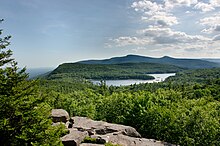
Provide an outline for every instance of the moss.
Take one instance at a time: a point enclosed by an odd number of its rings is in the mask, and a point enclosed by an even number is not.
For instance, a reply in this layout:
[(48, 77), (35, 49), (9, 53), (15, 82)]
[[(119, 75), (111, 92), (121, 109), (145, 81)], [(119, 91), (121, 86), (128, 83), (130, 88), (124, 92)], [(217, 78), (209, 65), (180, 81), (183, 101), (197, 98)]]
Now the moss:
[(83, 143), (97, 143), (97, 142), (95, 138), (93, 138), (86, 136), (82, 142)]
[(122, 146), (118, 144), (106, 143), (105, 146)]

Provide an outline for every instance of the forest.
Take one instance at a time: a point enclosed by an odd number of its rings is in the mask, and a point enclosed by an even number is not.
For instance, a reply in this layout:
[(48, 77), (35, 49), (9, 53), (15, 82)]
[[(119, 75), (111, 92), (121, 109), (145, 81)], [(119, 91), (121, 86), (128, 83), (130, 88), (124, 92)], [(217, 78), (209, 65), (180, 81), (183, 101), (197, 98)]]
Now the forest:
[[(184, 70), (180, 68), (172, 66), (164, 66), (156, 64), (123, 64), (108, 66), (104, 68), (102, 73), (109, 69), (112, 74), (109, 78), (121, 73), (116, 71), (118, 67), (122, 68), (126, 74), (133, 76), (136, 71), (140, 75), (149, 71), (141, 70), (145, 67), (149, 69), (156, 68), (153, 72), (157, 72), (164, 68), (163, 73), (168, 68), (178, 73), (174, 77), (170, 77), (162, 83), (156, 83), (136, 84), (128, 86), (107, 86), (103, 80), (99, 85), (94, 85), (86, 78), (93, 78), (90, 76), (94, 73), (99, 80), (103, 74), (97, 74), (101, 71), (100, 65), (93, 66), (89, 65), (86, 69), (83, 64), (66, 64), (62, 65), (48, 76), (32, 80), (28, 80), (28, 74), (25, 73), (25, 69), (19, 69), (17, 63), (12, 57), (12, 51), (8, 49), (10, 36), (0, 38), (0, 131), (0, 142), (3, 146), (14, 145), (53, 146), (62, 145), (59, 138), (66, 133), (64, 126), (52, 126), (50, 115), (51, 108), (61, 108), (66, 110), (72, 116), (85, 116), (97, 120), (101, 120), (114, 123), (118, 123), (131, 126), (137, 129), (143, 137), (150, 138), (186, 146), (195, 145), (200, 146), (215, 145), (219, 145), (220, 139), (220, 68), (189, 70)], [(70, 71), (64, 68), (69, 65), (79, 66)]]
[(146, 80), (153, 79), (155, 78), (146, 74), (150, 73), (170, 73), (177, 72), (182, 70), (186, 70), (186, 68), (183, 68), (172, 65), (153, 63), (131, 63), (111, 64), (92, 64), (72, 63), (65, 63), (60, 65), (45, 78), (49, 79), (53, 79), (76, 78), (90, 79), (103, 80), (107, 80), (128, 79), (141, 79)]
[(103, 120), (108, 122), (117, 123), (133, 126), (145, 137), (152, 138), (181, 145), (217, 145), (220, 141), (219, 137), (220, 129), (220, 110), (220, 68), (215, 68), (211, 69), (186, 70), (178, 72), (176, 76), (170, 77), (164, 82), (158, 83), (135, 84), (128, 86), (121, 86), (117, 87), (113, 86), (107, 86), (104, 81), (99, 85), (94, 85), (86, 80), (77, 81), (77, 79), (72, 79), (65, 80), (65, 78), (61, 79), (41, 79), (39, 82), (40, 89), (44, 92), (49, 94), (50, 98), (50, 105), (54, 108), (62, 108), (68, 111), (71, 116), (84, 116), (99, 120)]

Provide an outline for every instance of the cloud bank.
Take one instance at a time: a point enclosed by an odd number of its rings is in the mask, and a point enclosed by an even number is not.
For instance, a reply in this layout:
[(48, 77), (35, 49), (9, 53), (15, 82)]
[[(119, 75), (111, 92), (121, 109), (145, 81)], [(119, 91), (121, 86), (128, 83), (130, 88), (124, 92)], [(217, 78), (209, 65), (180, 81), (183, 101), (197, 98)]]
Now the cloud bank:
[[(129, 34), (126, 36), (121, 36), (117, 38), (111, 38), (109, 43), (113, 47), (131, 47), (137, 52), (140, 50), (147, 54), (148, 50), (152, 50), (152, 48), (158, 51), (159, 54), (165, 54), (169, 50), (172, 56), (174, 56), (182, 53), (183, 56), (190, 55), (192, 56), (193, 54), (197, 56), (207, 54), (214, 57), (220, 55), (220, 45), (216, 44), (220, 42), (220, 0), (211, 0), (207, 1), (199, 0), (140, 0), (138, 1), (134, 1), (130, 6), (132, 11), (136, 12), (136, 16), (141, 20), (145, 28), (141, 28), (137, 30), (135, 34)], [(189, 25), (191, 26), (186, 26), (185, 24)]]

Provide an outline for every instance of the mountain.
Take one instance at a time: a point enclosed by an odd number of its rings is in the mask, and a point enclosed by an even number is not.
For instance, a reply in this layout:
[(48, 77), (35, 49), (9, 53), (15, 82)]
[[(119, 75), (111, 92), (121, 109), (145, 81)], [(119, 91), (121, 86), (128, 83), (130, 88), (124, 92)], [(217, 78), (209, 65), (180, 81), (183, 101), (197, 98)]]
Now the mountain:
[(53, 68), (27, 68), (26, 72), (29, 74), (29, 78), (31, 79), (36, 77), (39, 76), (44, 75), (45, 73), (45, 75), (49, 72), (53, 70)]
[(208, 58), (209, 59), (205, 58), (207, 59), (203, 59), (201, 60), (206, 60), (207, 61), (216, 63), (220, 65), (220, 59), (216, 59)]
[(186, 69), (172, 65), (165, 64), (149, 63), (130, 63), (110, 64), (92, 64), (72, 63), (65, 63), (60, 65), (47, 76), (48, 79), (53, 79), (74, 78), (83, 78), (87, 79), (106, 80), (129, 79), (143, 79), (147, 80), (150, 79), (154, 79), (154, 78), (146, 74), (151, 73), (169, 73), (178, 72)]
[(196, 59), (184, 59), (174, 58), (167, 56), (166, 56), (159, 58), (155, 58), (142, 56), (136, 55), (126, 55), (128, 56), (118, 57), (114, 57), (109, 59), (99, 60), (87, 60), (78, 62), (78, 63), (87, 64), (112, 64), (131, 63), (153, 63), (166, 64), (173, 65), (184, 68), (193, 69), (209, 68), (220, 67), (220, 65), (214, 62), (206, 61), (208, 60)]

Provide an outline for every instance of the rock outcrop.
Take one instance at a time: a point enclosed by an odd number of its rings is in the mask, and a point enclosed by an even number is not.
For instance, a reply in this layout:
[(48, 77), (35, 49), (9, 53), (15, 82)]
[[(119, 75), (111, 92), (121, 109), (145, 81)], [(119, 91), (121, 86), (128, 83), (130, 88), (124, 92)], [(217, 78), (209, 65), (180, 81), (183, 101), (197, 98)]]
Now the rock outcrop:
[(84, 132), (79, 131), (76, 129), (70, 129), (70, 133), (62, 137), (61, 139), (64, 146), (79, 146), (82, 141), (86, 138), (87, 135), (88, 137), (88, 132), (84, 131)]
[(73, 128), (75, 128), (79, 130), (80, 131), (88, 131), (90, 135), (105, 135), (109, 133), (118, 133), (132, 137), (135, 137), (140, 138), (141, 136), (133, 127), (121, 125), (119, 124), (111, 124), (106, 122), (100, 121), (95, 121), (85, 117), (73, 117), (74, 121)]
[(172, 146), (172, 144), (167, 143), (159, 141), (152, 139), (141, 138), (141, 136), (133, 127), (121, 125), (119, 124), (113, 124), (102, 121), (95, 121), (91, 119), (84, 117), (80, 117), (76, 116), (69, 119), (69, 115), (66, 114), (68, 114), (65, 110), (59, 109), (54, 109), (52, 112), (52, 116), (54, 124), (52, 125), (58, 125), (54, 123), (60, 122), (65, 124), (69, 131), (69, 134), (65, 135), (66, 136), (61, 137), (62, 143), (66, 146), (104, 146), (105, 143), (119, 144), (121, 146)]
[(52, 113), (51, 114), (52, 120), (54, 123), (61, 122), (65, 123), (69, 120), (69, 116), (68, 112), (62, 109), (52, 109)]

